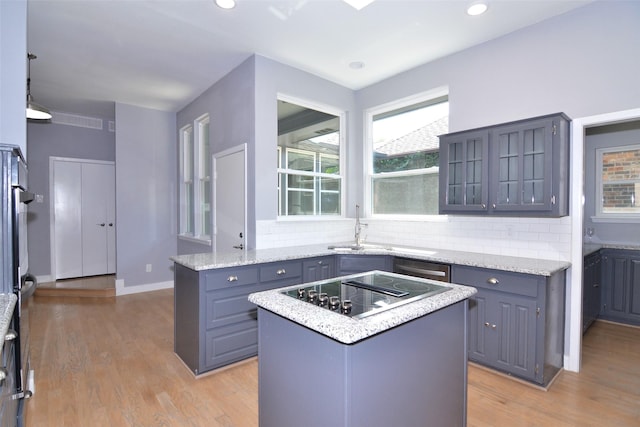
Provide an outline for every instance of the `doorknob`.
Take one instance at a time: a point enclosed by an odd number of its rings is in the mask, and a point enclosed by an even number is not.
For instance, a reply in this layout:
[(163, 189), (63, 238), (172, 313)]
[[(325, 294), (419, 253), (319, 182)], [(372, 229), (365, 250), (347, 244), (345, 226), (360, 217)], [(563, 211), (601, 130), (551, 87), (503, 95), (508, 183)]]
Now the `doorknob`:
[(243, 250), (241, 249), (244, 249), (244, 245), (242, 244), (238, 245), (234, 245), (233, 248), (239, 249)]

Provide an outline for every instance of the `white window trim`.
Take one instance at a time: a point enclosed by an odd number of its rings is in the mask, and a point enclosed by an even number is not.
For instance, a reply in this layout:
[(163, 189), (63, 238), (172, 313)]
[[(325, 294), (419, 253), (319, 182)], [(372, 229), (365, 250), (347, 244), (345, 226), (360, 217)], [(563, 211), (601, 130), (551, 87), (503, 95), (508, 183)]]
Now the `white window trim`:
[(640, 223), (640, 214), (626, 213), (604, 213), (602, 210), (603, 191), (602, 190), (602, 160), (603, 154), (614, 152), (625, 151), (640, 150), (640, 144), (630, 145), (611, 147), (596, 148), (595, 152), (596, 169), (595, 178), (596, 178), (595, 215), (591, 217), (592, 222), (609, 223)]
[[(445, 96), (449, 97), (449, 90), (448, 86), (443, 86), (437, 88), (379, 105), (365, 110), (363, 126), (364, 126), (364, 150), (362, 158), (363, 164), (364, 200), (364, 216), (370, 218), (396, 220), (398, 219), (415, 218), (420, 220), (439, 219), (444, 215), (413, 215), (391, 214), (373, 214), (372, 204), (373, 202), (372, 192), (373, 162), (371, 161), (373, 148), (373, 119), (376, 115)], [(411, 175), (410, 171), (405, 172), (395, 172), (396, 176), (406, 176)], [(424, 174), (425, 169), (417, 169), (415, 175)], [(391, 173), (378, 173), (377, 176), (385, 176), (392, 177)]]
[[(345, 111), (329, 105), (316, 102), (282, 93), (277, 93), (276, 99), (305, 107), (336, 116), (339, 118), (340, 125), (339, 138), (339, 169), (340, 173), (338, 175), (330, 174), (319, 174), (340, 180), (340, 192), (341, 198), (340, 203), (341, 209), (340, 214), (334, 215), (283, 215), (280, 209), (281, 203), (280, 197), (285, 197), (279, 183), (278, 185), (279, 192), (278, 209), (276, 221), (295, 221), (324, 220), (328, 221), (346, 217), (345, 206), (346, 199), (345, 182), (345, 178), (347, 175), (346, 164), (346, 137), (348, 130)], [(277, 168), (278, 183), (280, 180), (280, 174), (288, 169)], [(293, 170), (293, 173), (297, 173), (302, 172)]]
[[(210, 171), (204, 170), (207, 159), (203, 159), (202, 146), (202, 130), (203, 126), (210, 126), (211, 123), (209, 114), (203, 114), (195, 119), (193, 123), (183, 126), (180, 130), (180, 164), (181, 168), (180, 173), (181, 182), (180, 191), (180, 232), (179, 236), (181, 239), (211, 245), (212, 241), (211, 235), (204, 234), (204, 227), (203, 220), (205, 207), (202, 193), (202, 189), (206, 181), (211, 182)], [(193, 232), (186, 231), (187, 221), (187, 207), (185, 189), (184, 185), (187, 162), (185, 157), (184, 142), (184, 134), (190, 130), (192, 138), (191, 154), (193, 162), (193, 169), (190, 173), (193, 190), (193, 198), (191, 207), (193, 215)], [(210, 138), (211, 130), (209, 127), (209, 141), (206, 142), (210, 145)], [(210, 216), (212, 207), (209, 207)]]
[[(185, 150), (187, 141), (191, 142), (189, 157), (193, 157), (193, 125), (190, 124), (180, 128), (179, 145), (179, 164), (180, 184), (179, 189), (180, 193), (179, 228), (179, 236), (189, 236), (192, 234), (187, 231), (188, 223), (188, 204), (186, 198), (186, 185), (189, 181), (193, 185), (193, 171), (187, 171), (186, 169), (190, 168), (190, 165), (187, 161)], [(190, 181), (186, 176), (187, 174), (191, 176)], [(186, 135), (190, 135), (187, 139)]]

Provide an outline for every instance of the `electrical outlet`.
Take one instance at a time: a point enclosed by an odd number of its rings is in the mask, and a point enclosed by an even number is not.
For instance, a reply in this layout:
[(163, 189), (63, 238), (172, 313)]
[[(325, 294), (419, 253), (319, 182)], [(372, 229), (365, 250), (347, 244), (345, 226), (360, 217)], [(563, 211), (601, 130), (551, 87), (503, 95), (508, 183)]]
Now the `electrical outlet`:
[(151, 272), (152, 270), (152, 264), (146, 264), (146, 272)]

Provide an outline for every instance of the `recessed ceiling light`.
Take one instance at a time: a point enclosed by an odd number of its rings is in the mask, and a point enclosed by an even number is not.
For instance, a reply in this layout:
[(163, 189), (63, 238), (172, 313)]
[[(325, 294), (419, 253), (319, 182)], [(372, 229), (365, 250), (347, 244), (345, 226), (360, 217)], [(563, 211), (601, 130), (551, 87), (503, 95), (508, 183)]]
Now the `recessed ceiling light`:
[(467, 8), (467, 14), (473, 16), (481, 15), (482, 14), (486, 12), (488, 8), (488, 4), (481, 2), (476, 2), (472, 4)]
[(364, 68), (365, 64), (363, 62), (359, 61), (354, 61), (349, 64), (349, 67), (352, 69), (360, 69)]
[(356, 10), (360, 10), (368, 5), (374, 1), (375, 0), (342, 0), (344, 1), (348, 4), (355, 8)]
[(224, 9), (231, 9), (235, 7), (236, 5), (236, 1), (234, 0), (215, 0), (216, 5)]

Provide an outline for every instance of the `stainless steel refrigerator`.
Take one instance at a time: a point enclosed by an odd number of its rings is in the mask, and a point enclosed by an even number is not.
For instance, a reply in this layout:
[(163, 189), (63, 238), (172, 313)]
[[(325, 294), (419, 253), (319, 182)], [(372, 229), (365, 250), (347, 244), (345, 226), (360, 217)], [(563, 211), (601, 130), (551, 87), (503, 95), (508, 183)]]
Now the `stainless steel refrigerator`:
[(33, 371), (30, 364), (29, 343), (29, 319), (28, 310), (31, 296), (37, 287), (36, 279), (29, 274), (29, 266), (27, 244), (27, 206), (33, 199), (33, 194), (27, 191), (27, 170), (26, 163), (19, 147), (0, 144), (0, 160), (2, 164), (2, 175), (0, 179), (0, 224), (1, 228), (0, 247), (0, 259), (2, 263), (0, 273), (1, 287), (0, 292), (7, 294), (14, 293), (18, 298), (2, 349), (2, 372), (5, 377), (0, 383), (0, 426), (24, 426), (25, 399), (31, 397), (34, 386)]

